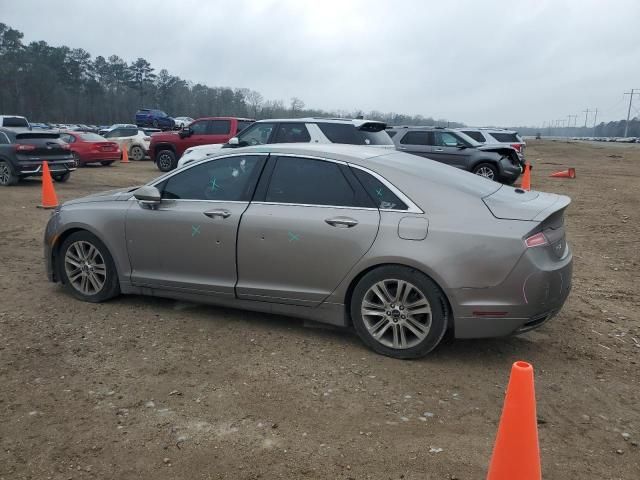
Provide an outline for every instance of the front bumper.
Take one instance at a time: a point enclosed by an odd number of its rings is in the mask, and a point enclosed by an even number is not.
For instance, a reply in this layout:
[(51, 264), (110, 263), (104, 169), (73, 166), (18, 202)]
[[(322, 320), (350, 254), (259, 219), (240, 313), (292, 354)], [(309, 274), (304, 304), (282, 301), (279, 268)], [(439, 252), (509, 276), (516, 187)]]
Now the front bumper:
[(562, 260), (550, 260), (546, 251), (527, 251), (507, 278), (498, 286), (487, 288), (461, 288), (450, 292), (454, 314), (455, 338), (480, 338), (495, 337), (522, 333), (539, 327), (555, 316), (560, 311), (571, 291), (573, 263), (571, 251), (567, 245), (567, 253)]

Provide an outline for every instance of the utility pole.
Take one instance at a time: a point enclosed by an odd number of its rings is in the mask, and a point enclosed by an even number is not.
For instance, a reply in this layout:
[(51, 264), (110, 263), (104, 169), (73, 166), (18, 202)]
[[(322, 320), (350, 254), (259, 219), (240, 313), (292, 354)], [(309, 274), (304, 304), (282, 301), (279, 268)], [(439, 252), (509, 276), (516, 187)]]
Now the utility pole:
[(577, 122), (577, 115), (567, 115), (569, 119), (568, 122), (568, 127), (571, 127), (571, 118), (574, 118), (574, 127), (576, 126)]
[(594, 124), (593, 128), (594, 130), (594, 135), (595, 137), (596, 129), (596, 123), (598, 111), (597, 107), (595, 110), (594, 120)]
[(640, 93), (635, 91), (640, 90), (640, 89), (636, 88), (635, 89), (631, 89), (631, 92), (625, 92), (624, 95), (630, 95), (630, 99), (629, 103), (627, 119), (626, 121), (624, 137), (627, 137), (629, 124), (630, 114), (632, 103), (633, 97), (635, 93)]
[(584, 127), (587, 127), (588, 115), (588, 113), (591, 111), (587, 108), (583, 113), (585, 113), (585, 120)]

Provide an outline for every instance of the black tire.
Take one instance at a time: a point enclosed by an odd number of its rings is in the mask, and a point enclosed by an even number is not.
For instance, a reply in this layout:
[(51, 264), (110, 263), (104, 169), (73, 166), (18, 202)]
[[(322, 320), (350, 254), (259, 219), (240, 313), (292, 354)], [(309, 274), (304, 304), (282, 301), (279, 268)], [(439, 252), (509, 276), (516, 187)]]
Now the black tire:
[(106, 166), (110, 166), (115, 162), (113, 161), (100, 161), (101, 165)]
[(491, 180), (498, 181), (498, 171), (495, 165), (488, 163), (480, 163), (473, 168), (472, 173), (477, 175), (482, 176)]
[(168, 172), (176, 168), (177, 164), (177, 160), (175, 154), (172, 150), (166, 149), (158, 152), (156, 158), (156, 163), (159, 170), (163, 172)]
[[(446, 300), (440, 288), (429, 277), (414, 269), (402, 266), (385, 266), (374, 269), (363, 276), (356, 286), (353, 292), (350, 305), (351, 318), (356, 331), (363, 342), (375, 352), (398, 359), (413, 359), (425, 356), (439, 344), (447, 329)], [(417, 293), (421, 294), (428, 303), (430, 314), (423, 314), (426, 322), (430, 318), (430, 325), (425, 337), (420, 340), (412, 334), (408, 327), (404, 327), (404, 336), (409, 335), (415, 343), (404, 348), (394, 348), (383, 344), (381, 340), (377, 340), (370, 332), (363, 317), (361, 310), (365, 296), (369, 294), (371, 288), (380, 282), (386, 281), (391, 283), (398, 280), (411, 284)], [(409, 320), (400, 320), (399, 315), (393, 320), (398, 324), (393, 326), (389, 320), (391, 332), (387, 326), (386, 332), (392, 333), (395, 328), (402, 330), (404, 325), (408, 324)], [(401, 301), (395, 308), (404, 305)], [(410, 325), (415, 328), (415, 322)], [(385, 306), (383, 310), (390, 307)], [(383, 331), (382, 327), (378, 332)]]
[(14, 173), (11, 165), (7, 162), (3, 160), (0, 160), (0, 186), (11, 186), (17, 184), (19, 179)]
[[(60, 248), (56, 261), (58, 272), (58, 278), (60, 278), (67, 292), (76, 298), (87, 302), (96, 303), (102, 302), (119, 295), (120, 291), (117, 273), (113, 259), (110, 253), (104, 244), (94, 235), (86, 231), (80, 231), (72, 234), (64, 240)], [(82, 293), (70, 280), (66, 265), (66, 260), (67, 251), (78, 242), (84, 242), (89, 244), (96, 248), (104, 261), (106, 275), (101, 289), (97, 290), (95, 293), (87, 294)]]
[(70, 171), (62, 174), (53, 174), (52, 176), (53, 180), (59, 183), (63, 183), (69, 180), (69, 179), (71, 175)]
[(76, 168), (80, 168), (82, 165), (82, 161), (81, 163), (80, 157), (76, 152), (72, 152), (74, 163), (74, 167)]
[(129, 155), (132, 160), (139, 161), (144, 160), (144, 151), (141, 146), (135, 145), (133, 146), (132, 146), (130, 150)]

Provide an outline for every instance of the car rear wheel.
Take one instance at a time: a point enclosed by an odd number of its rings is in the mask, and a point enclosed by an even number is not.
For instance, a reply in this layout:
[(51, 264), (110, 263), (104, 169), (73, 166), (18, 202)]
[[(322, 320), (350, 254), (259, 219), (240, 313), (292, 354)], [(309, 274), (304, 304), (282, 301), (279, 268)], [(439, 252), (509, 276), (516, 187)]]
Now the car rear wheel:
[(144, 150), (139, 146), (132, 146), (130, 152), (131, 159), (136, 161), (140, 161), (144, 159)]
[(80, 156), (75, 152), (73, 152), (72, 155), (73, 155), (74, 167), (77, 168), (81, 167), (82, 165), (80, 158)]
[(116, 269), (112, 258), (107, 248), (99, 239), (89, 232), (81, 231), (72, 234), (64, 241), (60, 249), (59, 262), (59, 272), (66, 289), (73, 296), (84, 301), (96, 303), (104, 301), (119, 294), (119, 286)]
[(491, 164), (487, 163), (482, 163), (473, 168), (473, 173), (477, 175), (482, 176), (491, 180), (497, 180), (498, 174), (496, 167)]
[(172, 170), (176, 168), (177, 164), (176, 158), (174, 152), (170, 150), (163, 150), (158, 153), (157, 158), (157, 165), (159, 170), (163, 172), (167, 172)]
[(18, 181), (18, 177), (14, 174), (10, 165), (5, 161), (0, 161), (0, 186), (8, 186), (15, 185)]
[(69, 172), (65, 172), (67, 173), (60, 174), (56, 174), (52, 175), (53, 180), (59, 183), (63, 183), (70, 179), (71, 173)]
[(350, 306), (351, 316), (356, 331), (364, 343), (378, 353), (396, 358), (405, 359), (418, 358), (426, 355), (436, 347), (444, 335), (447, 326), (444, 297), (438, 286), (428, 277), (417, 270), (401, 266), (388, 266), (375, 269), (363, 276), (354, 289)]
[(110, 166), (115, 162), (111, 161), (100, 161), (101, 165), (106, 166)]

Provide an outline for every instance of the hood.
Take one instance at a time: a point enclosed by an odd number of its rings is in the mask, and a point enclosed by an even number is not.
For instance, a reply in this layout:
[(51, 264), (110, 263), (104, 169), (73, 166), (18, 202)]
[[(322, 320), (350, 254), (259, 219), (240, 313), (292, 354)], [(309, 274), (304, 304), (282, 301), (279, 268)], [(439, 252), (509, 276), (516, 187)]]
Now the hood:
[(532, 221), (542, 221), (553, 213), (564, 209), (569, 205), (571, 201), (570, 197), (556, 194), (533, 191), (526, 191), (516, 188), (503, 186), (490, 195), (483, 197), (483, 201), (495, 217), (500, 219)]
[(67, 201), (62, 204), (62, 207), (77, 204), (94, 202), (115, 201), (126, 200), (131, 197), (131, 193), (136, 190), (139, 186), (134, 187), (130, 187), (102, 192), (79, 198)]
[(151, 134), (151, 138), (152, 140), (163, 139), (171, 139), (180, 138), (179, 135), (179, 131), (167, 131), (163, 132), (155, 132)]
[(486, 145), (481, 145), (475, 148), (479, 149), (477, 150), (486, 151), (494, 151), (496, 152), (508, 150), (514, 152), (518, 153), (517, 152), (514, 148), (506, 145), (496, 145), (484, 144)]

